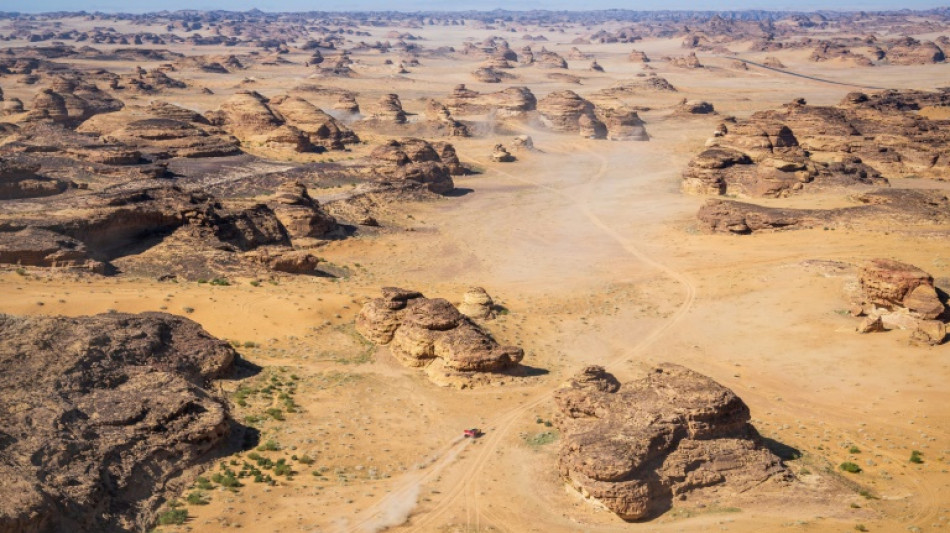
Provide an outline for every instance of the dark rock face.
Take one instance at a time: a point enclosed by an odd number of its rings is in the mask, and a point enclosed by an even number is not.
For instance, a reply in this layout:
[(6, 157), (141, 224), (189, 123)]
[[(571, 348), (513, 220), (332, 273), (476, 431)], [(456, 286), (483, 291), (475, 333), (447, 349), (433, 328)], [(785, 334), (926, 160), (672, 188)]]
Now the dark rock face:
[(223, 444), (230, 430), (226, 405), (207, 390), (207, 381), (228, 374), (237, 355), (226, 342), (214, 338), (189, 319), (161, 313), (136, 314), (109, 314), (81, 317), (19, 317), (0, 315), (0, 409), (4, 424), (0, 432), (0, 471), (6, 488), (0, 507), (0, 532), (92, 531), (113, 532), (146, 529), (152, 522), (165, 490), (185, 469), (200, 463), (212, 450)]
[(759, 435), (749, 423), (749, 408), (733, 392), (707, 377), (677, 365), (663, 363), (642, 380), (621, 384), (601, 367), (588, 367), (554, 394), (560, 412), (557, 422), (563, 438), (558, 460), (559, 472), (568, 483), (587, 497), (599, 502), (625, 520), (638, 520), (652, 517), (668, 508), (674, 496), (714, 485), (721, 490), (745, 491), (770, 479), (785, 480), (789, 475), (779, 458), (761, 444)]

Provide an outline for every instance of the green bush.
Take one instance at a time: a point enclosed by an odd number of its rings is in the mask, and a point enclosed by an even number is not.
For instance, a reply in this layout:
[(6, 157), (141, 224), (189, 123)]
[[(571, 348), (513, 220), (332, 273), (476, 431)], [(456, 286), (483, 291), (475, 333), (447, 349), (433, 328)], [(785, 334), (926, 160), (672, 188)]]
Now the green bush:
[(854, 454), (860, 453), (862, 451), (856, 446), (852, 445), (849, 449), (849, 453)]
[(920, 464), (924, 462), (922, 458), (922, 454), (921, 452), (917, 450), (913, 450), (910, 457), (909, 461), (916, 464)]
[(189, 493), (186, 499), (187, 503), (194, 505), (207, 505), (209, 502), (200, 491), (194, 491)]
[(200, 476), (196, 479), (195, 487), (201, 490), (212, 490), (213, 486), (208, 478)]
[(184, 509), (171, 509), (158, 515), (158, 525), (179, 525), (184, 524), (188, 517), (188, 512)]
[(860, 473), (862, 470), (860, 466), (852, 462), (844, 462), (839, 465), (839, 468), (842, 470), (851, 473)]
[(270, 408), (266, 410), (267, 414), (276, 420), (281, 421), (285, 420), (283, 413), (280, 408)]
[(302, 464), (307, 465), (312, 465), (315, 461), (314, 459), (309, 456), (305, 454), (299, 458), (299, 462)]
[(277, 441), (270, 439), (263, 444), (258, 447), (258, 451), (279, 451), (281, 448)]

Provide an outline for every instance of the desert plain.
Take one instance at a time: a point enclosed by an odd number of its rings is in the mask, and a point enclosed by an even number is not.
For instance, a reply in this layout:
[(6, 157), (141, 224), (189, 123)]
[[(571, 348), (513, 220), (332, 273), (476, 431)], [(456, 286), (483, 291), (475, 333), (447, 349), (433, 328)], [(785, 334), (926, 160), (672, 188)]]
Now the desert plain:
[[(950, 526), (950, 353), (943, 342), (945, 309), (927, 318), (910, 307), (881, 322), (867, 296), (867, 265), (880, 258), (915, 266), (930, 275), (930, 289), (943, 304), (950, 289), (950, 104), (948, 64), (940, 53), (898, 60), (899, 47), (947, 46), (950, 22), (945, 11), (912, 13), (723, 17), (683, 13), (678, 18), (520, 13), (395, 15), (186, 12), (133, 16), (54, 14), (0, 17), (0, 86), (5, 103), (0, 148), (11, 179), (65, 183), (53, 192), (11, 194), (0, 201), (0, 232), (58, 231), (89, 249), (80, 259), (34, 260), (19, 241), (1, 240), (0, 290), (4, 391), (0, 391), (0, 426), (1, 494), (34, 491), (45, 496), (0, 505), (0, 531), (416, 531), (453, 532), (498, 531), (938, 531)], [(84, 471), (40, 467), (24, 432), (45, 412), (22, 397), (50, 393), (60, 384), (31, 393), (31, 376), (13, 370), (36, 350), (55, 357), (14, 320), (146, 312), (183, 315), (236, 353), (231, 370), (201, 379), (203, 401), (222, 406), (224, 424), (206, 449), (159, 460), (147, 442), (163, 425), (145, 427)], [(577, 482), (570, 452), (591, 445), (564, 410), (563, 384), (586, 368), (601, 366), (626, 387), (670, 362), (724, 386), (747, 405), (755, 449), (776, 459), (755, 483), (700, 482), (665, 495), (644, 516), (621, 517)], [(524, 357), (485, 372), (442, 370), (442, 359), (399, 357), (399, 340), (376, 344), (359, 325), (383, 287), (397, 287), (459, 306), (475, 286), (491, 295), (490, 316), (459, 320)], [(172, 224), (162, 217), (107, 217), (122, 195), (171, 188), (169, 204), (205, 205), (202, 217)], [(158, 116), (156, 102), (168, 103), (218, 145), (190, 154), (171, 134), (135, 133), (130, 115)], [(89, 85), (119, 103), (71, 116), (37, 110), (42, 88)], [(273, 210), (261, 227), (281, 222), (273, 243), (235, 245), (220, 232), (242, 210)], [(295, 122), (284, 95), (309, 102), (349, 134), (327, 139)], [(389, 140), (452, 144), (457, 159), (407, 161)], [(711, 201), (785, 210), (777, 223), (766, 215), (701, 215)], [(50, 163), (55, 131), (90, 140)], [(918, 211), (873, 195), (883, 190), (926, 194)], [(135, 151), (139, 159), (127, 167), (81, 153), (105, 149)], [(283, 124), (263, 124), (236, 104), (270, 106)], [(483, 96), (513, 87), (529, 89), (538, 104)], [(144, 88), (132, 81), (156, 70), (181, 83)], [(98, 218), (137, 229), (94, 232), (77, 221)], [(891, 124), (869, 133), (877, 114), (925, 132), (911, 135)], [(112, 471), (115, 456), (136, 451), (140, 461)], [(109, 430), (57, 439), (109, 440)], [(80, 498), (56, 485), (98, 487)], [(829, 219), (794, 210), (845, 210)], [(834, 129), (846, 121), (865, 131), (842, 134)], [(303, 205), (309, 226), (295, 234)], [(943, 334), (919, 333), (921, 319)], [(206, 43), (197, 34), (234, 36)], [(849, 211), (881, 204), (894, 211)], [(358, 113), (341, 105), (348, 97), (360, 104)], [(160, 45), (130, 37), (160, 35)], [(75, 402), (88, 415), (95, 400)]]

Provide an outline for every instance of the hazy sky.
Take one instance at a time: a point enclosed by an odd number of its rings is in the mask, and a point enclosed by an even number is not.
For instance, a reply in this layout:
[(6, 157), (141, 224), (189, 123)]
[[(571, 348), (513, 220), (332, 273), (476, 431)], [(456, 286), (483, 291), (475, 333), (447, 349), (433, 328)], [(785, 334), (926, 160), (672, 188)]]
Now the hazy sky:
[(208, 10), (213, 9), (245, 10), (255, 8), (267, 11), (350, 10), (397, 10), (404, 11), (433, 10), (489, 10), (502, 7), (514, 10), (540, 9), (563, 10), (623, 8), (637, 10), (668, 9), (728, 10), (749, 9), (800, 10), (834, 9), (839, 10), (923, 9), (947, 5), (947, 1), (909, 0), (840, 0), (832, 2), (825, 0), (697, 0), (643, 0), (634, 2), (611, 0), (458, 0), (449, 2), (434, 0), (158, 0), (150, 2), (122, 0), (0, 0), (0, 11), (38, 12), (64, 10), (73, 11), (80, 10), (113, 12), (118, 11), (133, 12), (186, 9)]

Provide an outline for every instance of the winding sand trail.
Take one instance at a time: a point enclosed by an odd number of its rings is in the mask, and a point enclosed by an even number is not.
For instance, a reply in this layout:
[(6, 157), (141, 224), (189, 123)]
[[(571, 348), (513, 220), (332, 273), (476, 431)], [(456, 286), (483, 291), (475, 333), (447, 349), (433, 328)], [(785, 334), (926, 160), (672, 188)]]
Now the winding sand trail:
[[(611, 170), (610, 160), (587, 147), (582, 147), (582, 157), (595, 160), (597, 170), (583, 182), (581, 194), (574, 194), (541, 182), (521, 177), (463, 152), (459, 155), (464, 161), (483, 167), (489, 167), (491, 172), (512, 181), (542, 190), (567, 200), (582, 213), (595, 231), (603, 234), (620, 246), (629, 256), (675, 281), (682, 289), (681, 301), (675, 311), (655, 327), (635, 345), (621, 351), (619, 355), (602, 363), (609, 368), (619, 366), (641, 354), (679, 324), (688, 314), (696, 298), (696, 286), (686, 275), (662, 263), (637, 247), (635, 243), (605, 222), (597, 213), (594, 205), (598, 192), (597, 185)], [(414, 530), (432, 530), (457, 505), (464, 505), (467, 527), (477, 531), (487, 524), (506, 531), (504, 520), (481, 504), (479, 496), (485, 483), (481, 475), (487, 462), (500, 448), (516, 423), (535, 408), (552, 397), (553, 390), (548, 389), (529, 396), (516, 406), (492, 419), (489, 425), (493, 430), (483, 437), (474, 455), (461, 465), (464, 470), (436, 507), (423, 514), (412, 517), (409, 526)], [(448, 461), (439, 460), (438, 465), (421, 476), (413, 476), (401, 482), (398, 487), (364, 512), (349, 530), (354, 532), (375, 531), (369, 528), (392, 502), (405, 498), (417, 489), (417, 484), (426, 482), (450, 466)], [(445, 456), (456, 457), (459, 447), (468, 443), (455, 441), (440, 451)], [(570, 153), (576, 145), (562, 141), (557, 152)]]

